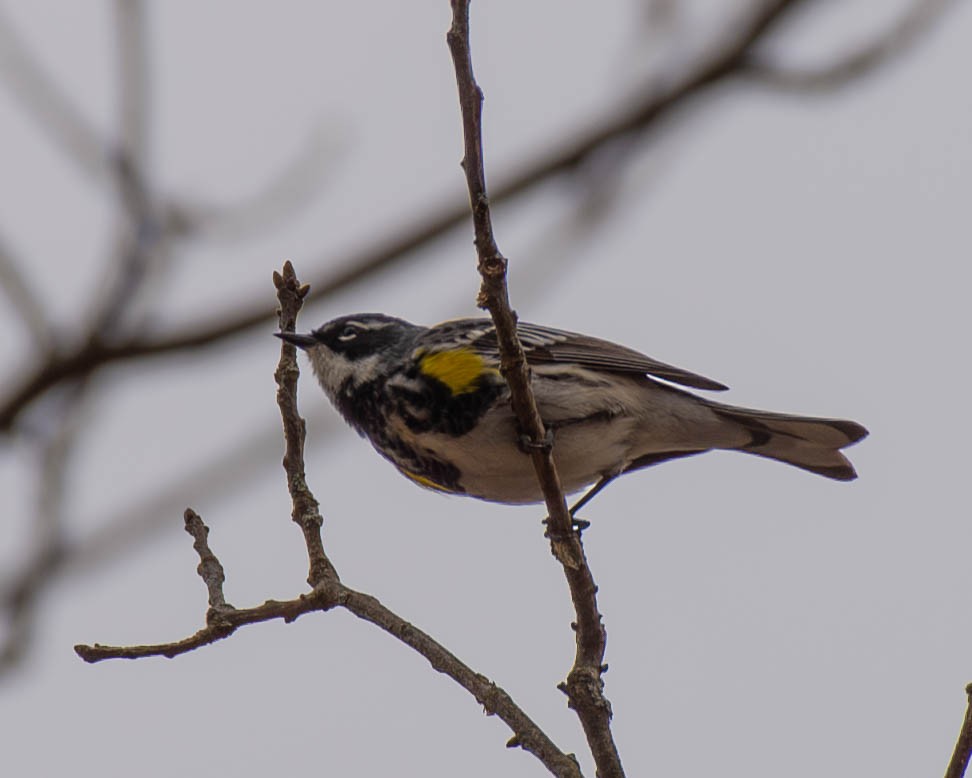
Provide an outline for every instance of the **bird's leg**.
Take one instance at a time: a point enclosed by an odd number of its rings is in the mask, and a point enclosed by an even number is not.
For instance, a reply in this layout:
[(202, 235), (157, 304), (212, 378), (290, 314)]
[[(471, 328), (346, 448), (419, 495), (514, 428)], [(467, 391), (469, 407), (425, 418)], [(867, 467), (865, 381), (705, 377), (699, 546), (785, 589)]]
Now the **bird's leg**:
[[(574, 505), (570, 507), (568, 511), (571, 518), (572, 527), (579, 535), (590, 526), (590, 522), (576, 517), (576, 512), (585, 505), (605, 487), (613, 480), (615, 476), (602, 476)], [(549, 519), (545, 519), (543, 524), (548, 524)]]
[(613, 480), (615, 476), (603, 475), (569, 510), (573, 525), (579, 533), (588, 527), (590, 523), (582, 519), (577, 518), (577, 511), (588, 503), (603, 489)]

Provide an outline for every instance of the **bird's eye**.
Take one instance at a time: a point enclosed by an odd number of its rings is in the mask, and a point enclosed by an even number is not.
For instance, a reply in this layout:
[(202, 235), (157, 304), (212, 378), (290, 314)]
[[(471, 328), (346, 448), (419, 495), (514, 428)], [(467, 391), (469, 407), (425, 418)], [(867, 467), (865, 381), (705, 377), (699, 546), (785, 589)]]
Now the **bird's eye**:
[(345, 342), (352, 340), (358, 335), (358, 330), (354, 326), (348, 325), (341, 332), (338, 337), (338, 340)]

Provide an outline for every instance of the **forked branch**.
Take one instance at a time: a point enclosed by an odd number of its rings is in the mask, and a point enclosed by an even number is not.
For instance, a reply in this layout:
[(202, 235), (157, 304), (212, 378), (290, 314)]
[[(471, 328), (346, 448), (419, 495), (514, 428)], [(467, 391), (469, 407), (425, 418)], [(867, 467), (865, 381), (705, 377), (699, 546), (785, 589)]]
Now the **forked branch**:
[[(293, 505), (292, 518), (302, 530), (309, 559), (311, 591), (288, 601), (269, 600), (255, 607), (239, 609), (227, 603), (223, 592), (224, 570), (208, 543), (209, 529), (191, 508), (185, 512), (186, 530), (192, 535), (200, 563), (197, 570), (207, 587), (209, 606), (204, 627), (192, 635), (171, 643), (133, 646), (75, 645), (76, 653), (89, 664), (111, 658), (174, 657), (227, 638), (242, 626), (277, 619), (290, 623), (303, 614), (340, 607), (378, 627), (425, 657), (434, 669), (450, 677), (471, 694), (489, 715), (498, 715), (513, 731), (507, 746), (521, 748), (537, 757), (550, 773), (561, 778), (581, 778), (576, 759), (560, 750), (500, 686), (473, 670), (433, 638), (381, 604), (375, 597), (344, 586), (325, 552), (321, 536), (322, 517), (304, 475), (303, 451), (305, 424), (296, 407), (298, 369), (294, 347), (283, 342), (276, 374), (278, 385), (277, 397), (286, 437), (285, 469)], [(309, 289), (300, 283), (289, 261), (280, 273), (273, 274), (280, 306), (279, 317), (281, 330), (294, 332), (297, 314)]]

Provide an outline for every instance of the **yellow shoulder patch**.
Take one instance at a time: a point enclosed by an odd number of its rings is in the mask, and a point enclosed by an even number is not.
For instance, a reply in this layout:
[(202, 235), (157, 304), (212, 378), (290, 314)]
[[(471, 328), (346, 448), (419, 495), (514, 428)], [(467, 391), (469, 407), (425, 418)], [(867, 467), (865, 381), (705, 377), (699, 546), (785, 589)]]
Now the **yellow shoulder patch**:
[(496, 368), (486, 367), (484, 359), (472, 349), (460, 348), (444, 351), (427, 353), (420, 358), (419, 367), (422, 373), (439, 381), (447, 386), (453, 395), (465, 394), (474, 391), (478, 388), (477, 379), (485, 373), (497, 373)]

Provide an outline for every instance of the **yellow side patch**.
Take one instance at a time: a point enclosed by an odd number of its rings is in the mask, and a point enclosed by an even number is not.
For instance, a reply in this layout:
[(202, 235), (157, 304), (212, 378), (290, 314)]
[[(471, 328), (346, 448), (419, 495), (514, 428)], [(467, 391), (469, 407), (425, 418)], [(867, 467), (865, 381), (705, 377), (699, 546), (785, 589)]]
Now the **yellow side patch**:
[(400, 472), (415, 483), (423, 487), (436, 491), (446, 493), (451, 493), (453, 491), (425, 477), (404, 469), (400, 468)]
[(468, 393), (477, 390), (477, 379), (484, 373), (496, 373), (495, 368), (486, 368), (483, 358), (473, 350), (464, 348), (424, 354), (420, 359), (419, 366), (422, 373), (436, 379), (447, 386), (453, 395)]

